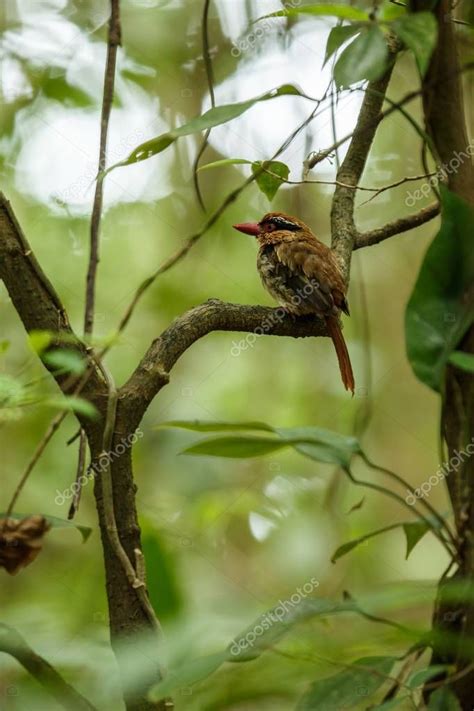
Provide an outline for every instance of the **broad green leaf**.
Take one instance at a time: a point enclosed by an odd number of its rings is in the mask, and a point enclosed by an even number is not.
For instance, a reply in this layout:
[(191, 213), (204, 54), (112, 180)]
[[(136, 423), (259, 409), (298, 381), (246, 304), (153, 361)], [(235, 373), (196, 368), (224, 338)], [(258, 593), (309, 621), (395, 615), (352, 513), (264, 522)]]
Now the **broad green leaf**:
[(428, 68), (432, 54), (436, 46), (438, 31), (437, 20), (431, 12), (420, 12), (418, 13), (411, 13), (397, 19), (392, 26), (394, 31), (407, 47), (413, 51), (421, 75), (424, 76)]
[(145, 557), (147, 569), (147, 587), (152, 605), (159, 619), (163, 621), (177, 617), (182, 609), (183, 601), (176, 574), (175, 563), (169, 554), (157, 530), (147, 521), (140, 520), (142, 532), (142, 550)]
[(275, 438), (267, 438), (241, 435), (243, 436), (234, 436), (211, 438), (201, 441), (183, 450), (183, 454), (202, 456), (210, 456), (232, 458), (246, 458), (262, 456), (283, 448), (289, 446), (289, 442)]
[(360, 32), (360, 27), (356, 25), (339, 25), (333, 28), (332, 28), (329, 34), (326, 46), (325, 57), (323, 67), (332, 56), (345, 42), (356, 34)]
[(458, 368), (474, 374), (474, 355), (460, 351), (456, 351), (451, 354), (448, 361), (452, 364)]
[(442, 222), (440, 230), (428, 249), (406, 310), (405, 325), (407, 354), (413, 369), (418, 378), (435, 391), (441, 391), (446, 364), (474, 319), (474, 300), (472, 286), (474, 282), (474, 250), (471, 245), (474, 232), (474, 209), (459, 197), (442, 187)]
[(325, 711), (338, 711), (342, 708), (354, 708), (363, 702), (367, 705), (368, 698), (374, 694), (385, 682), (397, 660), (395, 657), (366, 657), (355, 661), (353, 665), (347, 669), (343, 670), (332, 676), (318, 680), (312, 684), (309, 690), (300, 700), (296, 707), (297, 711), (314, 711), (319, 708)]
[[(245, 630), (234, 638), (228, 649), (229, 654), (228, 661), (240, 662), (249, 661), (257, 658), (266, 650), (274, 646), (295, 624), (318, 617), (325, 617), (337, 614), (356, 611), (355, 606), (351, 601), (336, 602), (323, 598), (302, 597), (310, 593), (297, 594), (297, 601), (285, 600), (264, 613), (258, 618)], [(311, 582), (315, 590), (320, 584), (313, 578)]]
[(371, 28), (365, 29), (343, 50), (334, 68), (334, 80), (338, 88), (347, 88), (355, 83), (366, 80), (372, 81), (380, 78), (387, 71), (389, 55), (386, 41), (383, 33), (377, 25), (373, 25)]
[(50, 345), (53, 339), (53, 334), (48, 331), (43, 331), (37, 330), (35, 331), (30, 331), (28, 334), (28, 342), (33, 351), (39, 355)]
[(227, 659), (228, 653), (224, 651), (204, 657), (194, 659), (185, 663), (180, 668), (169, 670), (165, 679), (153, 687), (149, 693), (149, 699), (154, 702), (169, 696), (177, 689), (188, 688), (210, 675), (220, 667)]
[(406, 683), (410, 689), (415, 689), (423, 685), (438, 675), (438, 674), (443, 673), (450, 669), (448, 665), (434, 665), (423, 669), (419, 670), (413, 673), (408, 679)]
[(459, 702), (453, 692), (448, 687), (444, 686), (434, 691), (430, 697), (428, 705), (428, 711), (461, 711), (461, 707)]
[(204, 165), (198, 168), (198, 172), (201, 171), (222, 167), (230, 165), (247, 164), (252, 164), (252, 161), (246, 159), (232, 158), (226, 158), (228, 159), (223, 159), (212, 162)]
[(252, 164), (252, 172), (256, 176), (256, 182), (260, 190), (263, 192), (271, 203), (281, 185), (287, 180), (290, 172), (287, 165), (279, 161), (257, 161)]
[(358, 538), (345, 543), (338, 547), (331, 559), (333, 563), (345, 555), (358, 546), (370, 539), (386, 532), (399, 528), (403, 524), (396, 523), (377, 530), (359, 537)]
[(98, 412), (92, 403), (82, 398), (74, 396), (65, 396), (61, 397), (48, 398), (43, 404), (64, 410), (68, 410), (87, 417), (90, 419), (96, 419), (98, 416)]
[(85, 370), (87, 366), (85, 359), (81, 357), (77, 351), (60, 349), (55, 349), (49, 351), (43, 355), (42, 359), (44, 362), (55, 370), (66, 373), (78, 374), (82, 374)]
[(330, 4), (319, 4), (314, 4), (295, 7), (291, 7), (262, 16), (257, 21), (268, 18), (293, 16), (301, 14), (307, 14), (315, 16), (330, 16), (348, 20), (361, 21), (368, 21), (368, 15), (365, 11), (352, 7)]
[(291, 440), (300, 439), (300, 442), (294, 443), (295, 449), (300, 453), (316, 461), (327, 463), (335, 463), (344, 468), (348, 467), (354, 454), (360, 453), (361, 449), (358, 440), (354, 437), (350, 436), (346, 436), (336, 432), (317, 427), (302, 427), (298, 428), (279, 428), (274, 430), (284, 439)]
[(161, 423), (155, 426), (156, 429), (163, 428), (177, 428), (201, 432), (227, 432), (245, 430), (245, 431), (254, 430), (268, 431), (273, 432), (273, 428), (265, 423), (252, 421), (246, 422), (230, 423), (207, 421), (191, 421), (175, 420)]
[[(48, 521), (53, 528), (75, 528), (81, 535), (84, 543), (89, 539), (93, 529), (87, 526), (79, 525), (71, 521), (44, 514), (39, 514), (42, 516)], [(16, 520), (20, 520), (32, 516), (32, 513), (11, 513), (8, 517)], [(0, 513), (0, 519), (5, 518), (6, 513)]]
[(297, 96), (303, 96), (302, 92), (295, 86), (290, 84), (286, 84), (246, 101), (214, 107), (210, 109), (202, 115), (179, 127), (147, 141), (135, 148), (126, 159), (111, 166), (105, 171), (104, 175), (118, 167), (133, 164), (147, 159), (163, 151), (180, 137), (203, 131), (233, 120), (245, 112), (257, 103), (267, 101), (282, 96), (292, 95)]

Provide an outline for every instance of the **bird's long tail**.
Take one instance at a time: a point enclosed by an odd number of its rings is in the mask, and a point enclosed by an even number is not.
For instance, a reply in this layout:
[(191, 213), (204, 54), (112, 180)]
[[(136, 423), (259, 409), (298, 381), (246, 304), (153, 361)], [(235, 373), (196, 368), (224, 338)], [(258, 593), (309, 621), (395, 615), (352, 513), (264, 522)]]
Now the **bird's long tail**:
[(342, 381), (346, 390), (350, 390), (354, 394), (355, 385), (353, 372), (349, 354), (344, 337), (343, 336), (339, 320), (335, 317), (329, 317), (327, 320), (327, 325), (329, 333), (334, 345), (338, 360)]

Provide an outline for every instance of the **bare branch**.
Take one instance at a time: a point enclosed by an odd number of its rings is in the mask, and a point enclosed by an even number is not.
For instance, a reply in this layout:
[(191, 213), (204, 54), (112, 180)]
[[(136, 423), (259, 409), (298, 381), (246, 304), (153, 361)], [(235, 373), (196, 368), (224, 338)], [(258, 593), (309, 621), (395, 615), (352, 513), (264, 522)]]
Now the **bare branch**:
[(36, 654), (19, 632), (0, 622), (0, 651), (14, 657), (63, 707), (69, 711), (97, 711), (95, 707), (62, 678), (60, 674), (42, 657)]
[(96, 281), (97, 271), (99, 260), (100, 231), (103, 197), (103, 172), (106, 166), (106, 158), (108, 129), (113, 100), (117, 51), (121, 41), (121, 34), (119, 10), (119, 0), (111, 0), (111, 12), (109, 23), (107, 49), (102, 106), (98, 170), (93, 205), (90, 229), (90, 253), (89, 264), (86, 282), (86, 301), (84, 323), (84, 332), (88, 334), (92, 333), (94, 316)]
[[(235, 331), (248, 332), (256, 338), (262, 335), (289, 336), (296, 338), (322, 336), (328, 335), (324, 321), (316, 318), (300, 318), (296, 320), (287, 314), (284, 309), (226, 303), (216, 299), (211, 299), (203, 304), (192, 309), (178, 318), (153, 342), (142, 360), (128, 381), (119, 391), (119, 399), (133, 421), (139, 422), (149, 404), (162, 387), (168, 383), (170, 371), (181, 355), (199, 339), (214, 331)], [(246, 348), (244, 340), (242, 350)]]
[[(39, 265), (15, 217), (12, 209), (4, 195), (0, 193), (0, 278), (4, 282), (14, 306), (22, 321), (27, 332), (38, 330), (50, 332), (54, 336), (50, 347), (61, 349), (65, 347), (78, 353), (88, 364), (88, 376), (83, 388), (83, 395), (98, 407), (97, 397), (104, 393), (104, 383), (99, 370), (87, 347), (73, 332), (66, 312), (55, 290)], [(63, 392), (69, 395), (75, 392), (76, 378), (53, 371), (53, 375)], [(90, 423), (88, 419), (78, 416), (86, 430)], [(50, 371), (54, 369), (45, 364)]]
[[(332, 246), (343, 270), (345, 278), (349, 280), (351, 257), (357, 232), (354, 219), (356, 190), (345, 185), (356, 186), (360, 182), (374, 137), (378, 126), (383, 116), (382, 109), (386, 92), (393, 71), (394, 61), (391, 66), (381, 79), (370, 82), (364, 97), (352, 139), (345, 157), (337, 173), (337, 183), (332, 202), (331, 222)], [(399, 46), (391, 40), (389, 47), (392, 61), (394, 59)]]
[(354, 250), (374, 245), (379, 243), (395, 235), (408, 231), (424, 224), (438, 216), (440, 213), (440, 206), (437, 202), (423, 209), (418, 212), (398, 219), (388, 223), (382, 227), (362, 233), (357, 233), (354, 244)]

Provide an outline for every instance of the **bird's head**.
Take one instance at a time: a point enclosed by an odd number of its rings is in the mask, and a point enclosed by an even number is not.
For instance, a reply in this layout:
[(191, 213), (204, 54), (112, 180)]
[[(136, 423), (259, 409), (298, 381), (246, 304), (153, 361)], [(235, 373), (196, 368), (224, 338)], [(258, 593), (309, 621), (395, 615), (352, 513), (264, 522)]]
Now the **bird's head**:
[(258, 223), (244, 223), (232, 225), (234, 228), (241, 232), (263, 239), (268, 235), (275, 232), (292, 232), (296, 234), (311, 233), (310, 228), (298, 218), (278, 212), (267, 213)]

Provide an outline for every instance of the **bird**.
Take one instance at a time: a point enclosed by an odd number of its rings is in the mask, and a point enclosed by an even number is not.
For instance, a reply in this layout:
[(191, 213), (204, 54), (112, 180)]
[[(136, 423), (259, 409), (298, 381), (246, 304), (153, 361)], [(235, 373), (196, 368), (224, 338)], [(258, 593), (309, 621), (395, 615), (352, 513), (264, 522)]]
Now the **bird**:
[(341, 312), (350, 315), (346, 294), (347, 286), (333, 250), (318, 239), (304, 222), (297, 218), (280, 212), (272, 212), (264, 215), (258, 223), (243, 223), (232, 225), (237, 231), (257, 237), (259, 245), (257, 266), (263, 285), (273, 298), (293, 317), (315, 315), (324, 319), (337, 355), (342, 381), (345, 388), (354, 394), (355, 382), (350, 357), (342, 331), (340, 316)]

